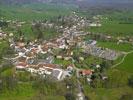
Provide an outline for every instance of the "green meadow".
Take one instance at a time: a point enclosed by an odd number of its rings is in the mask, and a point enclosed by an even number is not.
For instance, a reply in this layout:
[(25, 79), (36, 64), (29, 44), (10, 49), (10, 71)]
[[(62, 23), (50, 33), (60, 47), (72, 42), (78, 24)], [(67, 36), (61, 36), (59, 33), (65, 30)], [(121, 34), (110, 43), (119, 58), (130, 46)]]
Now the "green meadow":
[(100, 33), (109, 34), (118, 36), (123, 35), (123, 36), (130, 35), (132, 36), (133, 32), (133, 19), (132, 15), (133, 17), (133, 12), (131, 11), (130, 11), (114, 12), (116, 11), (112, 12), (111, 14), (106, 14), (102, 16), (101, 22), (102, 26), (100, 27), (93, 27), (89, 29), (88, 30), (88, 31)]
[(0, 16), (6, 19), (13, 20), (19, 20), (24, 21), (24, 20), (28, 21), (35, 20), (40, 20), (49, 19), (60, 16), (61, 15), (66, 15), (70, 13), (74, 8), (75, 10), (75, 7), (71, 6), (68, 7), (60, 5), (44, 4), (27, 4), (29, 5), (17, 6), (2, 6), (1, 4), (0, 9)]
[(133, 50), (133, 45), (128, 43), (123, 43), (117, 44), (117, 42), (100, 42), (102, 41), (98, 42), (98, 46), (111, 49), (118, 51), (121, 51), (128, 52), (132, 50)]
[[(36, 31), (36, 33), (32, 31), (31, 27), (32, 25), (31, 26), (31, 21), (37, 20), (35, 21), (43, 20), (43, 21), (47, 20), (51, 20), (55, 19), (60, 16), (62, 16), (69, 15), (72, 11), (76, 9), (76, 7), (74, 6), (68, 6), (52, 4), (24, 4), (26, 5), (16, 6), (17, 5), (11, 6), (2, 6), (1, 4), (0, 9), (0, 18), (2, 18), (6, 20), (13, 20), (26, 21), (26, 22), (20, 29), (24, 35), (26, 40), (32, 40), (36, 39), (38, 33)], [(49, 39), (54, 37), (58, 35), (60, 33), (58, 33), (53, 29), (47, 29), (43, 30), (43, 33), (44, 39)], [(9, 33), (11, 32), (15, 33), (15, 36), (18, 37), (19, 35), (19, 34), (15, 29), (14, 31), (11, 27), (11, 30), (8, 26), (8, 28), (4, 29), (4, 31)]]
[(98, 28), (96, 26), (94, 29), (94, 27), (90, 29), (91, 32), (106, 33), (106, 34), (117, 35), (132, 35), (133, 33), (133, 24), (118, 24), (120, 23), (116, 21), (102, 20), (102, 26)]
[(128, 54), (125, 59), (124, 62), (116, 67), (117, 69), (128, 72), (129, 73), (133, 73), (133, 53), (129, 54)]

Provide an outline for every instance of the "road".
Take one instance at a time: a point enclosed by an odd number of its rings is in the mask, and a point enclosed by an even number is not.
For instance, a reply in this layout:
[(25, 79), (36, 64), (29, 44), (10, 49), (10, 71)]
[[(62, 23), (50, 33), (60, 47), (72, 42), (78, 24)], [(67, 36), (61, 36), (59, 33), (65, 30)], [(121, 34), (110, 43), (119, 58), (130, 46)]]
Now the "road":
[[(85, 95), (84, 94), (83, 87), (79, 80), (79, 71), (82, 69), (77, 69), (79, 68), (75, 67), (74, 62), (73, 63), (74, 68), (76, 71), (77, 83), (78, 88), (77, 99), (75, 100), (85, 100)], [(74, 61), (73, 57), (72, 60), (73, 62)]]
[(125, 61), (125, 59), (127, 56), (128, 55), (132, 53), (133, 53), (133, 51), (129, 51), (131, 52), (126, 52), (124, 56), (120, 62), (112, 66), (112, 68), (114, 68), (121, 64)]

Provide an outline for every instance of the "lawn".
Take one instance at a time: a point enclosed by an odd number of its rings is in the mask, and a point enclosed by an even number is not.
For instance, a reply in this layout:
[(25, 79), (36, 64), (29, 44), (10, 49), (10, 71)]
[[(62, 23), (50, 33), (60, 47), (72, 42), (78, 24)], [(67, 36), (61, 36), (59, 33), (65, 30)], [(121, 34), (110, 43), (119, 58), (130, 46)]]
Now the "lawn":
[(128, 52), (132, 50), (133, 50), (133, 46), (132, 45), (128, 43), (124, 43), (118, 44), (115, 42), (100, 42), (102, 41), (98, 42), (98, 46), (107, 48), (119, 51), (123, 51)]
[(73, 63), (69, 60), (67, 61), (68, 60), (56, 59), (55, 58), (54, 63), (57, 64), (62, 65), (65, 70), (67, 66)]
[[(85, 91), (87, 95), (90, 99), (91, 100), (119, 100), (121, 96), (121, 95), (125, 94), (129, 93), (128, 94), (132, 95), (133, 90), (131, 88), (127, 87), (115, 88), (110, 89), (102, 88), (94, 89), (87, 87), (89, 86), (84, 86), (85, 90)], [(133, 100), (131, 98), (127, 100)]]
[(128, 73), (133, 73), (133, 53), (130, 54), (126, 56), (128, 57), (126, 57), (124, 62), (118, 66), (116, 68), (120, 70), (130, 72)]
[(33, 86), (29, 83), (23, 83), (22, 85), (22, 83), (18, 85), (16, 89), (17, 90), (12, 91), (8, 91), (10, 90), (3, 92), (5, 93), (0, 94), (0, 100), (19, 100), (17, 99), (22, 100), (30, 100), (30, 98), (34, 95), (36, 91), (31, 87)]
[(5, 93), (0, 94), (0, 100), (39, 100), (37, 99), (42, 100), (65, 100), (64, 96), (57, 96), (59, 95), (55, 96), (47, 95), (48, 96), (42, 95), (39, 93), (38, 94), (38, 90), (36, 90), (33, 88), (31, 83), (29, 82), (25, 82), (27, 83), (19, 83), (19, 84), (16, 89), (17, 90), (12, 91), (8, 91), (10, 90), (3, 92)]

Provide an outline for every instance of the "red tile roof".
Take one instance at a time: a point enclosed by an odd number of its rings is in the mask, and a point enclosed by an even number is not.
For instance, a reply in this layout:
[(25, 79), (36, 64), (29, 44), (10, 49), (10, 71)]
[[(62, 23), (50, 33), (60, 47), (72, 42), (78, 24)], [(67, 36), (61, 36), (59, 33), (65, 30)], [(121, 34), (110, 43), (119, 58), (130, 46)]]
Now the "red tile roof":
[(52, 64), (39, 64), (38, 67), (45, 67), (54, 68), (52, 69), (57, 68), (57, 65), (53, 64)]
[(21, 48), (25, 47), (25, 44), (22, 42), (18, 42), (17, 45), (18, 46)]
[(90, 70), (83, 70), (79, 72), (82, 73), (84, 75), (91, 75), (92, 73), (92, 71)]
[(38, 49), (37, 48), (33, 48), (30, 50), (34, 53), (36, 53)]
[(25, 62), (26, 61), (26, 57), (22, 57), (18, 58), (19, 62)]
[(21, 62), (17, 64), (17, 66), (21, 66), (26, 67), (28, 65), (24, 62)]
[(47, 51), (48, 50), (48, 46), (46, 45), (45, 45), (41, 47), (43, 51)]

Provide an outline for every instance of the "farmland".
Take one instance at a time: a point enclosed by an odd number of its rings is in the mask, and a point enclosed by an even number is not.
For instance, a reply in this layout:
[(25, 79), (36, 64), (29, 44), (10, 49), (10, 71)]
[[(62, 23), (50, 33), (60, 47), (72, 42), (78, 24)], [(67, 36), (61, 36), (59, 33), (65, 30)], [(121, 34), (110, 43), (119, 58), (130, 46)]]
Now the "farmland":
[[(93, 27), (89, 30), (92, 32), (96, 32), (100, 33), (109, 34), (117, 36), (122, 35), (126, 36), (127, 35), (131, 35), (132, 37), (133, 31), (133, 27), (132, 29), (133, 25), (133, 19), (132, 17), (133, 13), (129, 11), (130, 12), (126, 12), (127, 11), (123, 12), (114, 12), (110, 14), (106, 15), (106, 13), (101, 20), (102, 25), (103, 26), (98, 28), (96, 27), (93, 28)], [(124, 17), (123, 15), (124, 13)]]
[(76, 9), (70, 6), (68, 9), (68, 7), (64, 7), (60, 5), (59, 6), (55, 5), (51, 5), (43, 4), (45, 5), (39, 4), (28, 4), (30, 5), (16, 6), (0, 6), (0, 16), (6, 19), (11, 20), (18, 20), (22, 21), (26, 20), (27, 21), (36, 20), (40, 20), (49, 19), (63, 15), (66, 15), (70, 13), (72, 11), (70, 10)]
[[(97, 21), (103, 25), (100, 27), (91, 27), (89, 26), (82, 29), (81, 30), (77, 28), (83, 25), (89, 25), (95, 21), (91, 16), (90, 13), (77, 11), (80, 13), (72, 12), (78, 9), (74, 6), (68, 5), (70, 6), (51, 4), (26, 4), (24, 5), (4, 6), (0, 6), (0, 19), (9, 22), (10, 24), (1, 28), (2, 31), (1, 38), (5, 31), (7, 37), (0, 40), (0, 100), (67, 100), (76, 100), (78, 92), (82, 93), (91, 100), (129, 100), (133, 98), (132, 95), (133, 91), (132, 87), (133, 63), (132, 59), (133, 57), (133, 53), (128, 53), (133, 50), (132, 38), (133, 34), (133, 28), (132, 12), (128, 13), (126, 11), (122, 12), (118, 12), (114, 11), (110, 14), (103, 14)], [(54, 74), (54, 71), (59, 71), (61, 75), (60, 78)], [(122, 54), (117, 58), (119, 59), (107, 59), (111, 57), (115, 58), (118, 53)], [(17, 58), (10, 59), (5, 59), (6, 56), (11, 57), (11, 54)], [(83, 52), (87, 50), (94, 53)], [(91, 42), (96, 42), (96, 44), (91, 44)], [(117, 66), (113, 67), (115, 64), (119, 64)], [(66, 98), (67, 93), (70, 95)], [(80, 37), (79, 33), (83, 33)], [(9, 45), (11, 45), (11, 51)], [(20, 69), (23, 67), (25, 69)], [(88, 47), (88, 49), (84, 49)], [(83, 92), (81, 91), (83, 88)]]
[(115, 43), (117, 42), (98, 42), (98, 46), (106, 48), (108, 48), (119, 51), (123, 51), (128, 52), (132, 50), (133, 50), (132, 44), (127, 43), (119, 44)]

